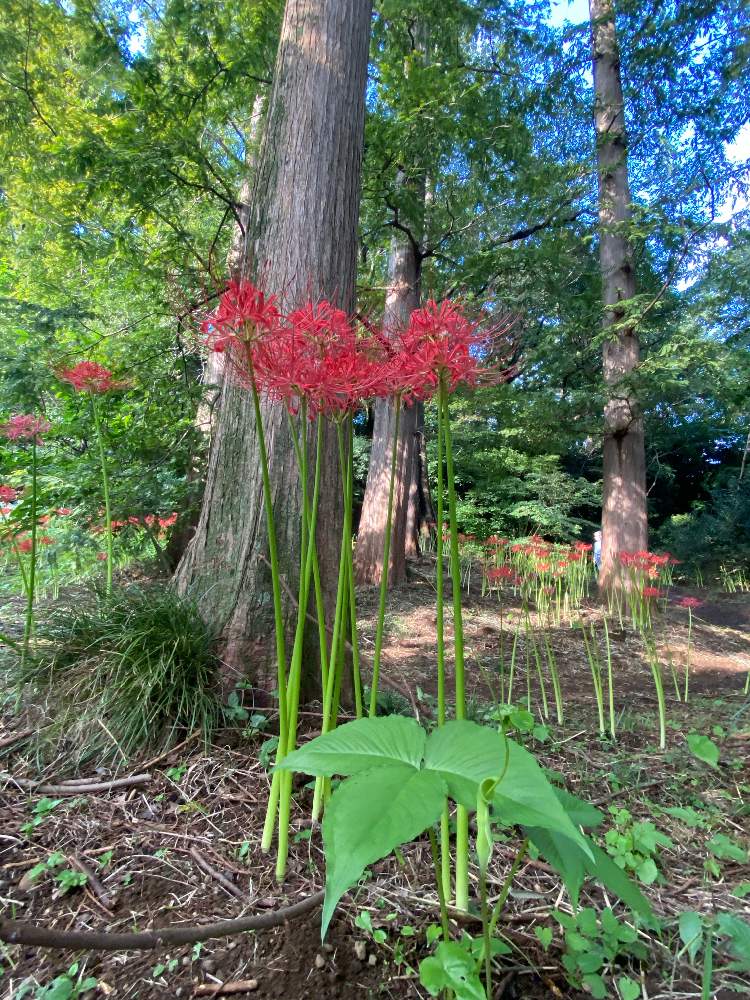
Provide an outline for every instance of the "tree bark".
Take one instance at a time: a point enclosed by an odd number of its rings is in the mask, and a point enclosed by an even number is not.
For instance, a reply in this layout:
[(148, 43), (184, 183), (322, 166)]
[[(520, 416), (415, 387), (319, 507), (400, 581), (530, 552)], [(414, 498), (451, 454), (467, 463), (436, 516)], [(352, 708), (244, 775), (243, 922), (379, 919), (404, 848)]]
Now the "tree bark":
[[(355, 559), (355, 569), (358, 581), (364, 584), (379, 584), (383, 569), (383, 546), (385, 537), (396, 407), (395, 400), (376, 400), (375, 406), (371, 452), (367, 480), (358, 529)], [(415, 454), (418, 448), (417, 429), (421, 406), (399, 404), (401, 408), (394, 487), (392, 536), (388, 572), (389, 587), (397, 585), (405, 580), (407, 547), (413, 552), (416, 540), (407, 538), (408, 514), (417, 465)], [(389, 261), (389, 273), (383, 324), (385, 333), (395, 336), (406, 324), (412, 311), (419, 307), (419, 267), (418, 250), (413, 241), (398, 231), (393, 235)]]
[(591, 26), (595, 101), (594, 112), (599, 188), (600, 259), (604, 311), (603, 326), (606, 336), (603, 348), (603, 377), (609, 391), (604, 413), (602, 538), (602, 557), (599, 580), (603, 590), (623, 584), (618, 556), (620, 552), (644, 550), (648, 546), (644, 427), (639, 405), (627, 379), (639, 364), (639, 343), (636, 330), (627, 324), (626, 303), (635, 295), (636, 287), (628, 229), (631, 215), (624, 105), (613, 0), (589, 0)]
[[(259, 139), (265, 104), (266, 93), (262, 91), (256, 95), (245, 140), (244, 171), (236, 205), (236, 217), (226, 261), (226, 266), (229, 277), (236, 280), (241, 277), (247, 262), (247, 245), (252, 181), (256, 165)], [(204, 388), (203, 395), (196, 412), (195, 425), (204, 437), (209, 448), (216, 423), (220, 393), (224, 370), (224, 353), (209, 352), (204, 362), (201, 381)], [(165, 552), (168, 565), (172, 570), (176, 569), (195, 531), (199, 517), (199, 493), (202, 470), (195, 462), (187, 473), (194, 501), (181, 516), (170, 536)]]
[[(248, 229), (248, 273), (268, 292), (277, 294), (287, 309), (311, 299), (327, 297), (348, 311), (354, 307), (356, 239), (364, 124), (364, 101), (372, 0), (286, 0), (267, 119), (254, 180)], [(250, 667), (255, 685), (269, 684), (269, 659), (259, 642), (272, 634), (271, 598), (257, 437), (249, 395), (230, 378), (224, 378), (202, 509), (197, 529), (174, 578), (180, 592), (194, 594), (204, 617), (225, 638), (225, 660), (243, 672)], [(299, 569), (299, 527), (301, 502), (296, 464), (283, 408), (264, 402), (263, 417), (268, 446), (281, 568), (294, 592)], [(329, 598), (336, 585), (342, 518), (342, 501), (335, 434), (326, 433), (321, 489), (319, 551), (323, 584)], [(305, 697), (314, 693), (313, 659), (306, 657)], [(290, 606), (286, 614), (290, 621), (296, 610)]]

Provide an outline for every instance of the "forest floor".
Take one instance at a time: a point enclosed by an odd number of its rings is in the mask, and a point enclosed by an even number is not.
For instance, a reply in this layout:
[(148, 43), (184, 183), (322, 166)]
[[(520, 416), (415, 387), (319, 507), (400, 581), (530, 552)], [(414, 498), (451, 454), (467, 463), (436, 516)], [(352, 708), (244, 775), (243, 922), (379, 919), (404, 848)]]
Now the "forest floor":
[[(275, 884), (272, 859), (258, 850), (270, 777), (258, 754), (266, 735), (238, 727), (217, 732), (210, 747), (194, 734), (168, 752), (74, 775), (65, 771), (64, 750), (39, 773), (31, 753), (40, 709), (32, 704), (17, 712), (11, 697), (4, 704), (0, 737), (0, 901), (3, 915), (64, 929), (139, 930), (171, 924), (201, 924), (299, 901), (323, 886), (324, 861), (319, 831), (310, 829), (311, 790), (298, 786), (288, 880), (281, 889)], [(705, 602), (692, 616), (690, 704), (677, 701), (668, 667), (668, 650), (681, 682), (687, 650), (687, 610), (672, 603), (655, 624), (668, 697), (667, 750), (659, 752), (655, 697), (641, 639), (628, 629), (611, 633), (618, 740), (600, 739), (589, 668), (580, 631), (564, 623), (547, 629), (561, 677), (566, 716), (563, 726), (552, 721), (528, 743), (544, 766), (558, 772), (567, 788), (606, 812), (603, 828), (627, 835), (635, 822), (650, 821), (670, 840), (649, 852), (659, 874), (645, 892), (665, 925), (659, 937), (641, 934), (652, 956), (642, 967), (624, 957), (616, 971), (639, 981), (644, 999), (701, 997), (701, 960), (677, 959), (677, 916), (688, 909), (708, 916), (726, 912), (750, 921), (748, 866), (739, 859), (750, 844), (750, 700), (742, 693), (750, 663), (750, 596), (690, 591)], [(69, 982), (96, 979), (81, 997), (151, 998), (229, 995), (294, 999), (427, 997), (415, 970), (427, 951), (424, 931), (439, 918), (427, 841), (419, 840), (371, 868), (371, 877), (343, 899), (325, 944), (321, 944), (318, 915), (299, 918), (275, 929), (156, 951), (66, 953), (19, 945), (0, 945), (0, 997), (47, 996), (41, 989), (79, 963)], [(564, 941), (552, 910), (571, 912), (559, 878), (542, 860), (527, 858), (517, 874), (500, 925), (512, 950), (496, 980), (495, 996), (508, 999), (587, 996), (567, 983), (561, 963)], [(383, 684), (394, 692), (393, 705), (428, 722), (434, 715), (435, 610), (428, 564), (422, 564), (409, 584), (390, 595), (383, 663)], [(501, 633), (498, 600), (471, 593), (465, 600), (465, 628), (472, 717), (486, 717), (498, 695)], [(89, 793), (68, 785), (61, 793), (23, 782), (108, 779), (147, 772), (142, 784)], [(728, 960), (717, 954), (713, 996), (722, 999), (750, 994), (749, 974), (727, 971)], [(498, 896), (518, 846), (511, 839), (497, 843), (489, 879), (491, 897)], [(532, 710), (541, 722), (540, 691), (534, 675), (527, 690), (525, 649), (519, 639), (515, 702), (531, 697)], [(685, 737), (694, 731), (711, 737), (721, 750), (719, 767), (711, 769), (689, 753)], [(376, 594), (361, 593), (363, 651), (371, 649)], [(513, 603), (503, 609), (503, 653), (508, 664), (513, 633), (523, 616)], [(581, 902), (600, 909), (608, 903), (602, 889), (588, 883)], [(65, 889), (65, 872), (78, 873), (82, 866), (96, 877)], [(593, 602), (583, 610), (587, 621), (601, 620), (601, 609)], [(546, 927), (554, 933), (546, 951), (537, 932)], [(313, 711), (305, 717), (313, 733), (320, 719)], [(44, 869), (32, 880), (28, 873), (37, 865)], [(79, 996), (73, 989), (53, 996)]]

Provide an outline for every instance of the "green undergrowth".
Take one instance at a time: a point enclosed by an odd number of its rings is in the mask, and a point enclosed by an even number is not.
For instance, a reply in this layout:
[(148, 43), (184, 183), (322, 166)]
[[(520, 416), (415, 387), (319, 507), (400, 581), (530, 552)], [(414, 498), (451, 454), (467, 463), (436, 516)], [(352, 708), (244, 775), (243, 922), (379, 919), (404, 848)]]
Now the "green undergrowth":
[(67, 760), (78, 764), (91, 757), (124, 761), (141, 749), (168, 744), (178, 733), (200, 729), (207, 738), (223, 717), (216, 691), (218, 668), (215, 637), (200, 617), (195, 603), (160, 585), (117, 587), (110, 596), (93, 591), (72, 603), (59, 605), (38, 625), (32, 656), (25, 664), (18, 662), (10, 667), (11, 678), (29, 699), (44, 706), (49, 723), (41, 728), (37, 747), (42, 758), (53, 748), (64, 750)]

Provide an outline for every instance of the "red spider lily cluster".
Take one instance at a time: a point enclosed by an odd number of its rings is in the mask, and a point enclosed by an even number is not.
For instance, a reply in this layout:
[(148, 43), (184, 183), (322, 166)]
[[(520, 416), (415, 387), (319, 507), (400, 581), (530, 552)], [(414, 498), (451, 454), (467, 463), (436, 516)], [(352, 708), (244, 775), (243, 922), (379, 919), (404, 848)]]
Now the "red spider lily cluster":
[(5, 503), (13, 503), (18, 499), (19, 491), (5, 484), (0, 484), (0, 502)]
[(0, 426), (0, 433), (10, 441), (31, 442), (38, 444), (42, 443), (42, 435), (51, 429), (51, 424), (42, 418), (31, 414), (19, 414), (13, 416), (5, 423)]
[(64, 369), (59, 372), (59, 378), (71, 384), (76, 391), (91, 394), (102, 394), (127, 387), (128, 383), (115, 380), (113, 372), (98, 363), (87, 361), (83, 361), (68, 369)]
[(677, 606), (689, 609), (696, 609), (703, 606), (704, 602), (701, 599), (694, 597), (687, 596), (680, 599), (676, 602)]
[[(174, 525), (178, 518), (178, 512), (173, 512), (169, 515), (165, 516), (159, 516), (152, 514), (141, 516), (131, 515), (122, 520), (114, 519), (111, 522), (111, 527), (113, 531), (118, 531), (127, 527), (141, 527), (145, 526), (151, 529), (165, 530)], [(92, 524), (89, 530), (94, 534), (100, 533), (106, 530), (104, 525), (98, 524)]]
[[(206, 319), (202, 327), (209, 349), (226, 354), (230, 368), (241, 382), (284, 404), (290, 412), (297, 413), (303, 402), (311, 418), (321, 414), (330, 418), (355, 411), (368, 399), (400, 396), (408, 402), (433, 396), (441, 380), (450, 392), (462, 383), (474, 386), (487, 371), (482, 361), (489, 338), (451, 302), (428, 302), (424, 308), (413, 312), (407, 328), (390, 339), (368, 325), (356, 324), (346, 313), (328, 301), (310, 302), (284, 315), (274, 296), (267, 296), (248, 281), (230, 282), (217, 307)], [(510, 374), (506, 372), (495, 374), (498, 381)]]

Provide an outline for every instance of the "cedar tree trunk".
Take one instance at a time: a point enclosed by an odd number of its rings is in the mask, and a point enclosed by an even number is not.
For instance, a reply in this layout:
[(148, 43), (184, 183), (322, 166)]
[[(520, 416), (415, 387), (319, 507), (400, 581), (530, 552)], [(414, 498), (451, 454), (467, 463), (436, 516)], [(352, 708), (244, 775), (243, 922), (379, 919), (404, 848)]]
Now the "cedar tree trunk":
[(624, 323), (626, 303), (635, 295), (636, 289), (628, 231), (631, 211), (623, 96), (613, 0), (589, 0), (591, 22), (595, 102), (594, 112), (599, 182), (600, 261), (602, 279), (605, 332), (611, 330), (603, 346), (603, 375), (609, 394), (604, 413), (602, 547), (600, 586), (606, 589), (620, 584), (618, 552), (645, 550), (648, 544), (644, 430), (641, 412), (627, 380), (639, 363), (639, 343), (636, 330)]
[[(383, 566), (383, 546), (385, 537), (396, 408), (393, 400), (376, 400), (375, 406), (371, 453), (366, 486), (358, 529), (355, 562), (357, 578), (360, 583), (375, 584), (380, 582)], [(417, 435), (420, 407), (401, 405), (394, 488), (392, 537), (388, 573), (389, 587), (405, 580), (405, 560), (407, 548), (413, 552), (416, 545), (415, 538), (406, 539), (410, 497), (414, 503), (413, 491), (419, 450)], [(394, 233), (389, 261), (389, 274), (384, 316), (384, 330), (393, 336), (408, 323), (411, 312), (419, 306), (419, 270), (418, 249), (413, 240), (400, 233)], [(412, 536), (414, 531), (414, 520), (412, 515)]]
[[(364, 123), (364, 98), (370, 30), (371, 0), (287, 0), (264, 133), (251, 197), (248, 236), (248, 273), (267, 291), (278, 295), (286, 309), (326, 296), (348, 311), (354, 306), (357, 225)], [(196, 533), (176, 572), (177, 589), (195, 596), (205, 619), (225, 637), (225, 660), (243, 673), (249, 670), (256, 685), (270, 684), (272, 606), (257, 438), (250, 396), (229, 377), (223, 380), (217, 423), (212, 444), (202, 510)], [(284, 410), (280, 405), (263, 403), (282, 574), (294, 593), (299, 570), (299, 526), (301, 502), (296, 464)], [(323, 585), (329, 598), (336, 585), (343, 505), (334, 433), (327, 433), (320, 499), (319, 552)], [(314, 658), (306, 657), (305, 697), (314, 694)], [(286, 611), (290, 623), (297, 610), (291, 605)]]

